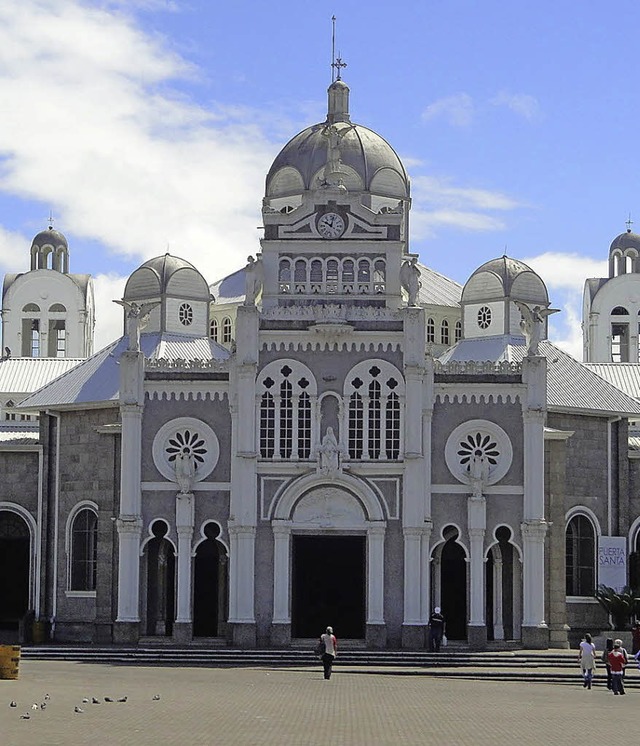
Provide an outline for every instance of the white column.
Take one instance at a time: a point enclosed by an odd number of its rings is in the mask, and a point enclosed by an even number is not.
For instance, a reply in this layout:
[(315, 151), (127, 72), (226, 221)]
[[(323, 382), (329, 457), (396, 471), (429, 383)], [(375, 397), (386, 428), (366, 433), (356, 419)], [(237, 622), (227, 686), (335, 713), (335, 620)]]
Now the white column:
[(418, 528), (403, 528), (404, 544), (404, 624), (416, 624), (425, 623), (421, 615), (421, 580), (424, 569), (422, 563), (421, 543), (423, 531)]
[(290, 525), (285, 525), (279, 521), (273, 521), (272, 528), (274, 539), (274, 569), (273, 623), (284, 624), (289, 624), (291, 620), (289, 599), (290, 591), (290, 566), (289, 559), (290, 551), (291, 529)]
[(368, 541), (368, 597), (367, 624), (384, 624), (384, 543), (386, 528), (385, 524), (370, 526), (367, 531)]
[(256, 527), (252, 526), (240, 526), (229, 523), (230, 545), (230, 598), (229, 623), (255, 623), (254, 612), (255, 542)]
[(513, 639), (521, 639), (522, 635), (521, 631), (522, 623), (522, 564), (519, 554), (516, 558), (514, 555), (512, 582), (513, 582)]
[(139, 517), (131, 516), (121, 517), (116, 522), (118, 534), (118, 603), (117, 622), (139, 622), (139, 592), (140, 540), (142, 529), (142, 522)]
[(442, 594), (441, 590), (442, 584), (441, 559), (441, 550), (436, 557), (434, 557), (432, 565), (433, 569), (433, 591), (434, 595), (433, 606), (442, 606), (442, 600), (441, 602)]
[(194, 522), (194, 494), (179, 494), (176, 499), (176, 525), (178, 537), (177, 576), (177, 608), (176, 623), (188, 623), (192, 621), (191, 593), (191, 567), (192, 563), (191, 550)]
[(525, 521), (520, 525), (523, 539), (523, 627), (546, 627), (544, 608), (544, 541), (547, 530), (547, 524), (543, 521)]
[(469, 528), (470, 546), (470, 607), (469, 626), (483, 626), (485, 623), (485, 579), (483, 553), (485, 530), (480, 528)]
[(503, 612), (503, 592), (502, 590), (503, 566), (502, 560), (494, 557), (493, 574), (493, 609), (494, 631), (494, 640), (504, 640)]
[(420, 618), (425, 625), (428, 621), (431, 611), (431, 573), (432, 569), (431, 562), (430, 544), (432, 529), (432, 521), (425, 521), (425, 527), (422, 533), (420, 549), (421, 585)]

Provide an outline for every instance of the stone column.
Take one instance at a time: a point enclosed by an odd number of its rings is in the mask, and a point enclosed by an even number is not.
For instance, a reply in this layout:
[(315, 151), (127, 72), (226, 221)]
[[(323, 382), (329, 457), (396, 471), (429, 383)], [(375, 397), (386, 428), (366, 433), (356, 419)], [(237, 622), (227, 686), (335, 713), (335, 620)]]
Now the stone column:
[(192, 624), (191, 582), (192, 574), (192, 558), (191, 553), (194, 524), (194, 496), (191, 492), (186, 494), (178, 494), (176, 498), (176, 526), (178, 537), (177, 575), (177, 611), (173, 635), (174, 639), (179, 642), (187, 642), (191, 640), (193, 635)]
[(470, 646), (474, 648), (485, 647), (487, 638), (485, 612), (485, 578), (484, 555), (484, 540), (486, 528), (486, 498), (474, 496), (468, 499), (467, 508), (468, 529), (470, 544), (469, 584), (469, 596), (470, 602), (468, 632), (468, 641)]
[(494, 555), (493, 576), (493, 609), (494, 627), (493, 632), (494, 640), (504, 640), (503, 612), (503, 591), (502, 587), (503, 579), (503, 564), (501, 559), (496, 559)]
[(523, 540), (523, 620), (522, 639), (524, 647), (534, 649), (543, 649), (548, 647), (549, 641), (548, 627), (545, 621), (544, 602), (545, 577), (544, 572), (544, 542), (548, 524), (544, 521), (529, 520), (522, 523), (521, 528)]
[(139, 611), (140, 541), (142, 530), (141, 503), (141, 455), (144, 390), (144, 356), (140, 351), (127, 350), (120, 357), (120, 389), (119, 393), (121, 428), (120, 510), (116, 525), (118, 532), (118, 608), (116, 622), (114, 626), (114, 642), (137, 642), (139, 634)]
[(273, 520), (272, 525), (274, 539), (273, 588), (273, 616), (271, 634), (271, 641), (274, 646), (288, 645), (291, 641), (290, 590), (290, 563), (291, 525), (287, 522)]
[(368, 548), (367, 584), (368, 590), (368, 600), (366, 634), (367, 644), (371, 647), (383, 649), (386, 645), (386, 626), (384, 616), (384, 544), (386, 529), (386, 525), (382, 523), (378, 525), (370, 525), (367, 530)]
[(229, 521), (230, 549), (230, 580), (229, 623), (233, 625), (233, 643), (241, 647), (250, 648), (256, 646), (256, 637), (254, 607), (255, 549), (255, 542), (256, 528), (252, 526), (233, 525)]

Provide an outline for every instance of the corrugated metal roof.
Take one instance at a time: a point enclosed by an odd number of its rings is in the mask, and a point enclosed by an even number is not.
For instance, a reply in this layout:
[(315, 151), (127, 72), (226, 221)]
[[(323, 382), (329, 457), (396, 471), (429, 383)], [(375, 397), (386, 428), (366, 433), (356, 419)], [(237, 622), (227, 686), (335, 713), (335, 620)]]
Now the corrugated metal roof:
[(40, 388), (82, 362), (82, 358), (35, 358), (27, 357), (23, 358), (13, 357), (0, 360), (0, 392), (10, 394), (14, 393), (23, 396)]
[[(540, 343), (539, 350), (541, 355), (547, 358), (548, 364), (547, 389), (547, 406), (553, 410), (570, 410), (601, 415), (610, 415), (635, 416), (640, 415), (640, 403), (582, 363), (545, 339)], [(521, 362), (526, 352), (524, 337), (505, 336), (468, 340), (463, 340), (439, 358), (441, 362), (472, 360), (480, 362), (487, 360), (498, 362), (505, 360), (511, 362)]]
[(18, 425), (12, 422), (12, 424), (0, 425), (0, 445), (29, 445), (38, 444), (39, 440), (39, 429), (37, 424), (29, 426)]
[(629, 395), (635, 398), (640, 398), (640, 363), (584, 363), (588, 368)]
[(215, 304), (240, 303), (244, 301), (246, 288), (245, 269), (243, 268), (211, 285), (209, 290), (215, 299)]
[(418, 303), (421, 304), (459, 307), (463, 287), (458, 283), (428, 267), (419, 263), (421, 287), (418, 294)]
[[(117, 402), (119, 395), (119, 357), (127, 349), (128, 337), (122, 337), (100, 351), (60, 377), (24, 399), (20, 404), (20, 408), (39, 409), (62, 406), (109, 402)], [(207, 338), (195, 338), (176, 334), (145, 333), (141, 334), (141, 349), (148, 359), (227, 360), (231, 355), (227, 349)]]

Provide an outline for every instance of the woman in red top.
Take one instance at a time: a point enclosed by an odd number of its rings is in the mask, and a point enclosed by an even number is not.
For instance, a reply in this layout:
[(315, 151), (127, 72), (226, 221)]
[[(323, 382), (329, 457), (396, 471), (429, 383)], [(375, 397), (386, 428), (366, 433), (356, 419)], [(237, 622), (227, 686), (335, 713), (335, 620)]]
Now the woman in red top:
[(625, 693), (623, 683), (623, 674), (626, 661), (621, 649), (622, 645), (622, 641), (618, 639), (614, 641), (614, 647), (608, 656), (612, 679), (612, 688), (615, 695), (619, 694), (624, 695)]

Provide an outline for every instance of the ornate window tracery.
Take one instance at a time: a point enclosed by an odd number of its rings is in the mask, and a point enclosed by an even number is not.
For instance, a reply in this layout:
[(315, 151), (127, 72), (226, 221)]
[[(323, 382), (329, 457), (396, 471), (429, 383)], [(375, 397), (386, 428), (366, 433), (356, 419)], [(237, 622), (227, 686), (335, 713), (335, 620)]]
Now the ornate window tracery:
[(295, 294), (300, 295), (350, 295), (354, 294), (369, 295), (384, 294), (386, 290), (386, 260), (379, 256), (375, 259), (346, 257), (342, 259), (335, 257), (294, 258), (282, 257), (279, 262), (278, 273), (279, 293), (283, 295)]

